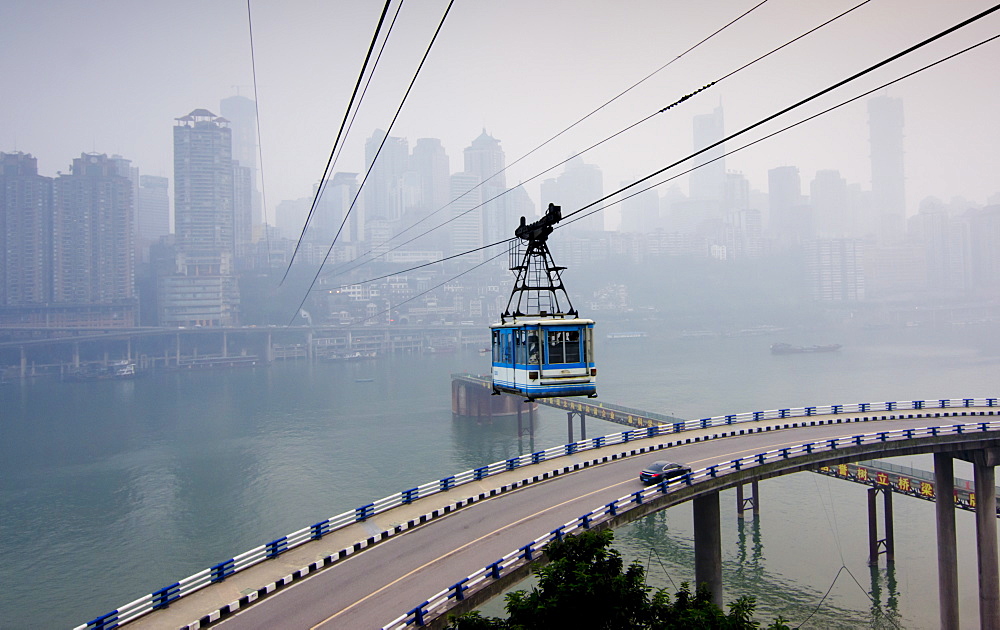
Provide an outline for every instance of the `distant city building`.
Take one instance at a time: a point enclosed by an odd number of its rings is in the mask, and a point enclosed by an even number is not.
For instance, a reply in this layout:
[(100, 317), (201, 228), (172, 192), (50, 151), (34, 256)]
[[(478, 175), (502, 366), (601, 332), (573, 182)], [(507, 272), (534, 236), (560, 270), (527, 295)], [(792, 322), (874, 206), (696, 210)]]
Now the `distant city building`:
[(252, 269), (254, 260), (252, 247), (253, 227), (253, 170), (234, 161), (233, 166), (233, 251), (236, 263), (237, 269), (242, 270)]
[(450, 168), (449, 159), (439, 139), (433, 138), (419, 138), (412, 151), (410, 166), (418, 179), (420, 192), (417, 206), (420, 213), (425, 216), (441, 209), (450, 201)]
[[(83, 154), (72, 162), (70, 174), (60, 174), (53, 183), (52, 231), (52, 305), (60, 308), (57, 318), (59, 325), (131, 327), (138, 322), (138, 305), (134, 295), (134, 279), (133, 184), (124, 165), (127, 161), (102, 154)], [(50, 317), (48, 324), (56, 324)]]
[(507, 210), (507, 198), (502, 194), (506, 191), (505, 164), (505, 155), (498, 140), (487, 133), (485, 129), (464, 151), (464, 160), (465, 172), (475, 175), (480, 179), (480, 197), (484, 205), (475, 211), (483, 215), (484, 242), (494, 242), (504, 239), (512, 228), (512, 221)]
[(235, 273), (234, 196), (234, 172), (232, 156), (232, 135), (228, 121), (204, 109), (197, 109), (177, 119), (174, 128), (175, 252), (173, 268), (159, 275), (157, 287), (157, 298), (160, 324), (166, 326), (229, 326), (238, 323), (239, 296)]
[(250, 220), (252, 225), (264, 223), (261, 193), (258, 184), (259, 178), (258, 169), (257, 120), (256, 103), (251, 99), (239, 95), (220, 100), (220, 115), (229, 121), (232, 134), (232, 159), (249, 170), (249, 192), (251, 205)]
[[(475, 249), (484, 246), (483, 214), (475, 209), (482, 201), (482, 187), (477, 188), (481, 181), (477, 175), (468, 173), (456, 173), (451, 176), (451, 196), (454, 201), (450, 204), (450, 216), (453, 220), (448, 225), (450, 237), (450, 252), (453, 254)], [(484, 252), (480, 250), (462, 258), (472, 264), (484, 261)]]
[[(703, 164), (689, 175), (690, 195), (691, 200), (721, 202), (724, 197), (726, 174), (725, 161), (723, 157), (725, 152), (724, 145), (719, 145), (695, 157), (695, 164)], [(723, 109), (719, 105), (711, 113), (693, 117), (693, 151), (700, 151), (722, 140), (725, 136)]]
[(137, 249), (141, 254), (137, 262), (149, 262), (149, 247), (161, 237), (170, 233), (169, 201), (168, 189), (170, 180), (166, 177), (147, 175), (140, 175), (138, 191), (136, 233)]
[(581, 214), (573, 217), (573, 221), (566, 229), (573, 233), (605, 231), (603, 205), (591, 205), (603, 197), (603, 175), (601, 169), (595, 165), (586, 163), (578, 156), (567, 161), (562, 174), (555, 178), (544, 180), (541, 186), (541, 207), (547, 209), (549, 202), (561, 206), (564, 217), (585, 208)]
[[(624, 200), (621, 204), (621, 222), (619, 227), (620, 231), (645, 234), (654, 231), (659, 225), (659, 197), (655, 189), (651, 189), (639, 193)], [(632, 182), (622, 182), (623, 187)]]
[(863, 242), (859, 239), (815, 239), (807, 242), (805, 248), (807, 272), (811, 297), (817, 301), (826, 302), (861, 301), (865, 299), (864, 267), (863, 262)]
[(1000, 248), (996, 247), (1000, 240), (1000, 205), (992, 205), (979, 210), (970, 211), (969, 216), (971, 240), (973, 282), (975, 290), (995, 290), (1000, 288)]
[(45, 304), (51, 300), (51, 246), (52, 178), (42, 176), (37, 173), (37, 160), (31, 154), (17, 153), (0, 153), (0, 306), (24, 306)]
[(841, 238), (849, 236), (856, 236), (856, 232), (851, 228), (854, 224), (849, 200), (847, 183), (837, 170), (819, 170), (811, 183), (810, 190), (810, 198), (813, 220), (813, 231), (816, 236), (822, 238)]
[(801, 184), (798, 167), (784, 166), (768, 170), (770, 231), (777, 241), (785, 245), (796, 245), (807, 239), (812, 232), (811, 212), (801, 192)]
[(391, 222), (400, 219), (404, 213), (403, 179), (409, 165), (409, 150), (407, 140), (399, 137), (387, 136), (386, 132), (377, 128), (365, 143), (365, 167), (371, 171), (364, 187), (364, 207), (366, 218), (387, 220)]
[(903, 133), (904, 126), (903, 103), (900, 98), (876, 97), (868, 101), (872, 188), (874, 200), (874, 209), (880, 220), (880, 241), (887, 243), (899, 242), (903, 238), (906, 215)]

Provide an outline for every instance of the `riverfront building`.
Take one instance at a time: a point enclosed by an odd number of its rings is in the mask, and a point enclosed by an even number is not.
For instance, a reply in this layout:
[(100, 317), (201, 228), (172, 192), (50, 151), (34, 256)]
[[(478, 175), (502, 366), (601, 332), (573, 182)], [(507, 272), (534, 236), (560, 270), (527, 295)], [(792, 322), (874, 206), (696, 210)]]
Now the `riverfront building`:
[(172, 269), (162, 269), (157, 282), (158, 324), (165, 326), (229, 326), (237, 323), (239, 298), (235, 269), (234, 172), (232, 156), (232, 136), (228, 121), (204, 109), (197, 109), (177, 119), (174, 128), (175, 250)]

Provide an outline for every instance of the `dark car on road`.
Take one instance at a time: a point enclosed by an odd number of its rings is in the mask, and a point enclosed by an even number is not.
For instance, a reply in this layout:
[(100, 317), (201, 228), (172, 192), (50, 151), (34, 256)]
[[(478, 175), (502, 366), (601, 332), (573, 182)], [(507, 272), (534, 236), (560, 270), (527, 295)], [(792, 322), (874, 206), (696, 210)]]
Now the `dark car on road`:
[(656, 461), (651, 464), (640, 473), (639, 479), (645, 485), (649, 485), (671, 480), (684, 475), (690, 473), (691, 469), (681, 464), (667, 461)]

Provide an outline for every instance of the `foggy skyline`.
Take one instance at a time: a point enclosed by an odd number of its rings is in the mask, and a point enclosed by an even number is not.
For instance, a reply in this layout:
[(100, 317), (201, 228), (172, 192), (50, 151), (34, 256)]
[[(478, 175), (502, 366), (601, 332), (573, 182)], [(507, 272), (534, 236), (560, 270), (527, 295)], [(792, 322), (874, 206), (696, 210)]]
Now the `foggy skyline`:
[[(0, 34), (10, 48), (0, 64), (8, 95), (0, 104), (0, 150), (32, 153), (42, 174), (53, 175), (82, 152), (121, 154), (146, 174), (172, 177), (172, 120), (198, 107), (218, 112), (220, 100), (237, 93), (254, 98), (246, 4), (229, 0), (208, 5), (173, 3), (168, 7), (122, 2), (103, 3), (99, 9), (55, 1), (0, 6)], [(438, 137), (453, 160), (484, 128), (501, 142), (509, 164), (756, 4), (744, 2), (705, 7), (631, 1), (626, 3), (510, 2), (493, 5), (455, 4), (391, 135), (408, 138)], [(989, 7), (985, 2), (914, 3), (874, 0), (845, 17), (584, 156), (603, 170), (606, 192), (692, 153), (691, 118), (724, 106), (726, 134), (738, 130)], [(279, 7), (252, 3), (267, 215), (272, 224), (278, 202), (310, 195), (321, 174), (380, 11), (379, 4), (297, 2)], [(1000, 128), (994, 118), (1000, 99), (996, 76), (977, 73), (1000, 55), (995, 41), (878, 93), (903, 99), (908, 215), (930, 194), (946, 200), (959, 194), (980, 205), (998, 190)], [(505, 173), (509, 186), (527, 179), (858, 3), (840, 2), (806, 6), (784, 0), (772, 0)], [(837, 169), (850, 182), (870, 188), (869, 134), (864, 98), (726, 159), (727, 169), (744, 173), (754, 189), (767, 191), (767, 170), (783, 165), (798, 166), (805, 184), (820, 170)], [(386, 129), (447, 3), (405, 5), (336, 170), (363, 172), (363, 144), (375, 128)], [(995, 34), (1000, 24), (996, 13), (747, 136), (754, 139)], [(561, 173), (562, 166), (525, 186), (537, 203), (540, 180)], [(687, 191), (687, 176), (675, 181)], [(746, 143), (733, 140), (727, 151)]]

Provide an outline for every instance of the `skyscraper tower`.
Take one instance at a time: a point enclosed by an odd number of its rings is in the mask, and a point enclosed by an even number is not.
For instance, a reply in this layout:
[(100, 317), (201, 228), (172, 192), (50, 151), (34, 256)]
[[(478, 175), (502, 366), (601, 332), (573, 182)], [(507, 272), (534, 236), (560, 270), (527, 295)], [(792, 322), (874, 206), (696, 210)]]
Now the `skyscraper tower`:
[[(725, 150), (722, 144), (696, 157), (697, 164), (706, 164), (690, 173), (690, 199), (697, 201), (723, 201), (726, 178), (725, 161), (722, 157)], [(724, 126), (723, 109), (719, 105), (711, 113), (693, 117), (693, 149), (698, 151), (724, 138)]]
[(196, 109), (187, 115), (176, 119), (174, 130), (174, 166), (176, 255), (173, 273), (161, 275), (158, 282), (158, 303), (161, 326), (228, 326), (236, 323), (239, 298), (234, 271), (234, 172), (232, 158), (232, 133), (227, 119), (218, 117), (208, 110)]
[(257, 121), (256, 104), (253, 100), (238, 95), (224, 99), (220, 103), (220, 115), (229, 121), (232, 132), (232, 159), (242, 167), (249, 169), (249, 199), (251, 204), (250, 217), (252, 224), (260, 224), (264, 222), (262, 200), (258, 185), (259, 176), (258, 171)]
[(903, 138), (904, 115), (902, 99), (889, 97), (877, 97), (868, 100), (872, 187), (875, 209), (880, 219), (880, 238), (883, 243), (895, 243), (903, 239), (906, 213)]
[(494, 242), (508, 237), (516, 222), (508, 216), (506, 199), (500, 196), (506, 191), (506, 182), (503, 170), (505, 166), (505, 155), (498, 140), (489, 135), (484, 128), (482, 132), (464, 151), (464, 160), (465, 172), (478, 176), (480, 180), (481, 199), (486, 204), (477, 211), (483, 215), (484, 238), (486, 242)]
[(364, 188), (364, 204), (366, 219), (392, 221), (399, 219), (404, 212), (403, 185), (403, 177), (408, 168), (409, 158), (409, 147), (406, 139), (392, 136), (386, 137), (386, 132), (377, 128), (365, 144), (365, 164), (371, 171)]
[(0, 306), (25, 306), (45, 303), (51, 301), (51, 229), (52, 179), (38, 174), (36, 157), (18, 152), (13, 154), (0, 153)]

